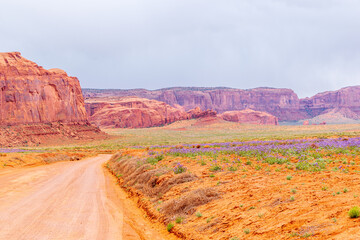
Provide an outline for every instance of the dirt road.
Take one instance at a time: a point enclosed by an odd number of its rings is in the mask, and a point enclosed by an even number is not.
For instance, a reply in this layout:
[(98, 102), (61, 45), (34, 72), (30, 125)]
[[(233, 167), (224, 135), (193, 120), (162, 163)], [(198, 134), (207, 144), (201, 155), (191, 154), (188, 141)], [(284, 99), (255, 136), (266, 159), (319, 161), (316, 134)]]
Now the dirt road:
[(149, 239), (153, 240), (167, 239), (153, 229), (142, 219), (129, 215), (129, 208), (124, 197), (116, 191), (121, 191), (106, 173), (102, 167), (103, 163), (109, 159), (110, 155), (100, 155), (100, 156), (85, 160), (74, 162), (61, 162), (49, 165), (23, 169), (18, 169), (0, 173), (0, 239), (23, 240), (33, 239), (40, 240), (62, 240), (81, 239), (88, 240), (97, 239), (102, 240), (111, 239)]

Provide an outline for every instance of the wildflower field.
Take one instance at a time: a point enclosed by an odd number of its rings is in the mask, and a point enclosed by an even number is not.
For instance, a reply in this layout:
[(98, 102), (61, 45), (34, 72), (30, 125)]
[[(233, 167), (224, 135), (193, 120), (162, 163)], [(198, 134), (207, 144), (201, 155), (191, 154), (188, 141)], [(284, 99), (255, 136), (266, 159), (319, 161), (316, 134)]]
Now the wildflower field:
[[(352, 132), (350, 134), (325, 132), (318, 136), (314, 135), (281, 139), (269, 136), (267, 140), (241, 140), (214, 142), (212, 137), (207, 144), (205, 139), (199, 143), (181, 143), (169, 144), (135, 145), (124, 148), (110, 161), (108, 167), (119, 179), (120, 185), (132, 196), (137, 196), (139, 206), (145, 209), (147, 217), (163, 223), (165, 228), (184, 239), (316, 239), (360, 239), (359, 209), (360, 203), (360, 138)], [(283, 134), (288, 137), (289, 132)]]

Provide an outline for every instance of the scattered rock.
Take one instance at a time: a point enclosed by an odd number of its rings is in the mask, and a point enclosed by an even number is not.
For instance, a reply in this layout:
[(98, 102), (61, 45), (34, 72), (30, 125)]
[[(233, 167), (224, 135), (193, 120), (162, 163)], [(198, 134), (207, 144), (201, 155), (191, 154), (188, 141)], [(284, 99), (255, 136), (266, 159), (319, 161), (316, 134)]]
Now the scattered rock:
[(237, 111), (231, 111), (225, 112), (220, 115), (221, 118), (227, 121), (237, 122), (247, 124), (268, 125), (278, 125), (278, 118), (272, 115), (264, 112), (255, 111), (250, 109), (245, 109), (247, 110)]

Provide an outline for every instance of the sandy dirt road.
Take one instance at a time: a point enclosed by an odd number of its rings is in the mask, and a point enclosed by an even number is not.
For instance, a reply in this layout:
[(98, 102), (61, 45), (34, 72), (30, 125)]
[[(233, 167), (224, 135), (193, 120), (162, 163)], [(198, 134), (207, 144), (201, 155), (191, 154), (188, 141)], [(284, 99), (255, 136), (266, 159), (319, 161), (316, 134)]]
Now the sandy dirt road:
[(102, 165), (109, 159), (111, 155), (100, 155), (96, 157), (75, 162), (61, 162), (43, 166), (0, 172), (0, 239), (15, 240), (29, 240), (33, 239), (40, 240), (65, 240), (79, 239), (90, 240), (94, 239), (103, 240), (122, 239), (126, 240), (137, 239), (149, 239), (153, 240), (168, 239), (150, 227), (144, 220), (131, 215), (124, 196), (119, 195), (120, 188), (116, 186), (111, 176), (107, 174)]

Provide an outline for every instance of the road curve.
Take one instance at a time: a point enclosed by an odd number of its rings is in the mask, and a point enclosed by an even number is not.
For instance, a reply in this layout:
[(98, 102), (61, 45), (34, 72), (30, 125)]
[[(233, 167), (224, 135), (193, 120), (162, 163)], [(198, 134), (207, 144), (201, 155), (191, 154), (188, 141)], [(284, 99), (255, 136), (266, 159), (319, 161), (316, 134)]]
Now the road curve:
[[(25, 240), (33, 239), (40, 240), (65, 240), (80, 239), (89, 240), (96, 239), (100, 240), (137, 239), (147, 239), (141, 236), (124, 221), (123, 203), (111, 193), (102, 167), (103, 163), (109, 159), (110, 155), (101, 155), (92, 158), (75, 162), (61, 162), (49, 165), (30, 168), (13, 170), (0, 174), (0, 239)], [(151, 239), (162, 239), (156, 237)]]

